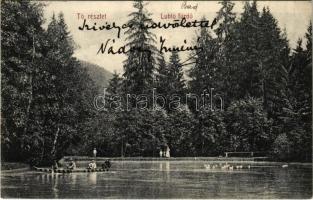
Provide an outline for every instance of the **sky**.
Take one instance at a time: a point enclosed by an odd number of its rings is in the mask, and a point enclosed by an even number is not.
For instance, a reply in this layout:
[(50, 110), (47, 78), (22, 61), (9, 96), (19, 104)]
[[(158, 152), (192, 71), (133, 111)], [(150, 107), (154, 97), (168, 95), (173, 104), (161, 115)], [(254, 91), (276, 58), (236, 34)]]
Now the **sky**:
[[(118, 25), (122, 25), (130, 19), (128, 15), (135, 10), (132, 5), (133, 1), (47, 1), (44, 11), (44, 17), (46, 18), (45, 27), (49, 22), (54, 12), (56, 14), (63, 12), (65, 20), (72, 37), (77, 45), (74, 56), (81, 60), (87, 61), (98, 65), (112, 72), (122, 73), (123, 69), (123, 61), (127, 58), (122, 54), (119, 55), (97, 54), (101, 44), (110, 39), (109, 45), (115, 39), (113, 46), (116, 49), (125, 44), (125, 37), (122, 30), (120, 38), (117, 38), (117, 30), (93, 31), (82, 31), (77, 28), (83, 24), (82, 14), (86, 18), (90, 15), (97, 15), (102, 14), (103, 19), (87, 19), (87, 23), (91, 25), (95, 24), (102, 25), (114, 22)], [(287, 35), (291, 47), (294, 48), (298, 39), (303, 37), (307, 29), (310, 20), (312, 16), (312, 6), (311, 1), (258, 1), (258, 8), (260, 12), (264, 6), (269, 8), (274, 17), (277, 19), (279, 27), (286, 30)], [(196, 8), (194, 9), (186, 9), (183, 5), (184, 1), (152, 1), (147, 3), (146, 8), (152, 15), (152, 19), (156, 22), (172, 22), (174, 19), (163, 19), (169, 15), (175, 15), (176, 19), (185, 14), (188, 21), (199, 20), (204, 17), (211, 22), (216, 17), (216, 13), (220, 7), (219, 1), (186, 1), (186, 4)], [(156, 46), (160, 47), (159, 38), (161, 36), (166, 39), (165, 44), (169, 47), (175, 45), (180, 47), (186, 39), (186, 46), (192, 45), (198, 30), (197, 28), (191, 28), (187, 29), (181, 28), (175, 29), (155, 29), (153, 30), (157, 37), (157, 42)], [(243, 8), (244, 2), (239, 1), (235, 1), (235, 6), (233, 10), (239, 18)], [(182, 61), (187, 59), (188, 53), (179, 53)], [(191, 66), (187, 65), (185, 71)], [(166, 58), (167, 60), (169, 55), (167, 52)]]

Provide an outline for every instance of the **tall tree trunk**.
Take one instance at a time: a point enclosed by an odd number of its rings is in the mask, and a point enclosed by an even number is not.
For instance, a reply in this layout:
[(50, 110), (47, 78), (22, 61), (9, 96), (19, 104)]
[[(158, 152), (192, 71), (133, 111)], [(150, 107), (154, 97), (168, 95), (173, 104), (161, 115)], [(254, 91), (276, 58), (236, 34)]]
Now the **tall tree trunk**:
[(58, 127), (56, 132), (54, 136), (53, 146), (52, 147), (51, 154), (53, 158), (55, 157), (56, 147), (57, 142), (60, 130), (60, 128)]

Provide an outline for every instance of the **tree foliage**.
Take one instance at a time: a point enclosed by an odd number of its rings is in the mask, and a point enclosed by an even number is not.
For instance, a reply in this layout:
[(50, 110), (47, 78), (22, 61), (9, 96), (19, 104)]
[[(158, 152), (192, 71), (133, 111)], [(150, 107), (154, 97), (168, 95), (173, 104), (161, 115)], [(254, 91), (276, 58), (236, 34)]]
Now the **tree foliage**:
[(153, 82), (153, 74), (155, 67), (156, 59), (155, 61), (156, 47), (154, 46), (155, 40), (155, 36), (146, 26), (152, 23), (151, 14), (145, 9), (144, 4), (141, 0), (133, 2), (133, 7), (137, 10), (128, 15), (132, 18), (127, 22), (133, 26), (124, 33), (127, 34), (127, 46), (132, 50), (127, 53), (127, 58), (124, 62), (124, 86), (129, 94), (144, 94), (152, 88)]
[[(185, 80), (183, 68), (186, 61), (182, 62), (177, 52), (172, 52), (169, 61), (155, 51), (155, 34), (145, 26), (152, 23), (151, 15), (142, 1), (135, 1), (133, 6), (136, 10), (129, 15), (131, 28), (126, 31), (126, 43), (130, 50), (123, 65), (124, 75), (114, 74), (106, 91), (106, 109), (99, 111), (92, 107), (99, 88), (89, 77), (85, 68), (74, 58), (75, 45), (62, 14), (51, 16), (47, 29), (43, 28), (43, 4), (27, 1), (1, 1), (1, 10), (2, 19), (1, 28), (1, 47), (2, 51), (1, 74), (1, 92), (2, 98), (1, 125), (2, 133), (1, 142), (3, 160), (28, 162), (36, 165), (47, 165), (65, 155), (88, 155), (93, 148), (98, 148), (98, 156), (158, 156), (161, 148), (167, 145), (171, 150), (171, 156), (220, 156), (226, 151), (261, 152), (278, 160), (310, 161), (312, 150), (312, 24), (310, 23), (304, 38), (299, 40), (295, 49), (290, 50), (286, 32), (279, 27), (277, 21), (268, 8), (259, 9), (256, 1), (244, 3), (243, 12), (237, 18), (233, 10), (235, 3), (225, 0), (220, 3), (221, 7), (216, 14), (217, 27), (212, 31), (202, 27), (196, 35), (195, 45), (201, 47), (187, 58), (192, 64)], [(166, 97), (164, 109), (160, 104), (141, 109), (132, 101), (129, 110), (124, 109), (126, 102), (124, 98), (126, 94), (145, 95), (149, 96), (155, 89), (157, 93)], [(201, 96), (205, 91), (207, 95), (212, 87), (223, 99), (223, 110), (213, 105), (199, 107), (204, 103)], [(168, 100), (175, 94), (183, 100), (187, 91), (198, 96), (198, 110), (194, 102), (187, 104), (178, 104), (175, 109), (170, 109)], [(210, 94), (210, 98), (216, 97)]]
[[(41, 28), (43, 22), (42, 13), (42, 8), (40, 4), (25, 1), (21, 2), (9, 2), (2, 2), (2, 14), (13, 23), (22, 23), (15, 26), (16, 30), (11, 30), (12, 24), (8, 21), (3, 26), (2, 32), (5, 36), (3, 45), (16, 45), (6, 47), (9, 51), (5, 53), (4, 62), (9, 64), (2, 64), (2, 68), (4, 72), (2, 76), (3, 85), (2, 92), (4, 99), (2, 106), (7, 108), (2, 111), (5, 132), (3, 140), (4, 147), (4, 157), (26, 161), (32, 164), (49, 164), (54, 160), (62, 157), (70, 145), (78, 142), (82, 133), (88, 131), (85, 125), (92, 117), (92, 98), (94, 90), (94, 86), (86, 72), (73, 57), (74, 45), (73, 41), (68, 31), (62, 12), (57, 19), (53, 16), (46, 31)], [(14, 64), (9, 60), (15, 57), (22, 59)], [(14, 68), (18, 69), (18, 76), (14, 76), (12, 72)], [(20, 158), (15, 158), (13, 151), (17, 151)], [(17, 127), (11, 120), (19, 120)], [(21, 85), (15, 78), (25, 81)], [(18, 113), (15, 111), (20, 111), (19, 115), (15, 116), (9, 113)], [(13, 84), (17, 84), (20, 89), (16, 90)], [(14, 89), (17, 95), (11, 95)], [(12, 100), (20, 102), (11, 104)], [(11, 34), (15, 38), (9, 38)], [(16, 14), (21, 16), (16, 18)], [(29, 27), (29, 31), (24, 29)], [(20, 43), (24, 43), (24, 48)], [(28, 35), (24, 35), (26, 31)], [(6, 105), (13, 105), (8, 107)]]

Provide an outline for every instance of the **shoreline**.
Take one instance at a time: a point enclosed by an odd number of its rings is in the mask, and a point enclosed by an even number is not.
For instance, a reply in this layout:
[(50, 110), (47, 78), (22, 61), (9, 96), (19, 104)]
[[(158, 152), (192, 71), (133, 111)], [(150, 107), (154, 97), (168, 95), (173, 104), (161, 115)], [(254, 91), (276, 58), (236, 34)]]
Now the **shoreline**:
[(95, 160), (99, 162), (104, 161), (108, 159), (112, 161), (112, 162), (117, 161), (138, 162), (138, 161), (143, 162), (151, 162), (166, 161), (187, 162), (198, 162), (196, 161), (202, 162), (200, 161), (205, 162), (205, 161), (214, 163), (215, 162), (219, 162), (240, 163), (263, 163), (280, 164), (301, 165), (308, 166), (312, 166), (312, 162), (304, 162), (274, 161), (268, 160), (268, 157), (172, 157), (168, 158), (152, 157), (100, 157), (78, 156), (64, 156), (60, 161), (68, 162), (70, 159), (74, 159), (75, 161), (80, 162)]
[[(312, 167), (312, 163), (308, 162), (294, 162), (278, 161), (258, 160), (254, 160), (254, 158), (233, 157), (229, 158), (223, 157), (175, 157), (168, 158), (146, 157), (97, 157), (97, 158), (85, 156), (65, 156), (58, 162), (63, 163), (68, 163), (71, 158), (80, 163), (89, 162), (94, 159), (97, 162), (103, 162), (109, 158), (112, 162), (118, 162), (122, 161), (127, 162), (140, 162), (144, 163), (149, 162), (162, 162), (166, 161), (175, 162), (200, 162), (219, 163), (224, 162), (231, 163), (254, 164), (268, 164), (276, 166), (281, 165), (300, 166), (308, 167)], [(31, 169), (29, 165), (25, 163), (9, 162), (2, 162), (1, 173), (7, 173), (27, 171)], [(4, 169), (3, 165), (10, 165), (14, 167), (11, 169)]]

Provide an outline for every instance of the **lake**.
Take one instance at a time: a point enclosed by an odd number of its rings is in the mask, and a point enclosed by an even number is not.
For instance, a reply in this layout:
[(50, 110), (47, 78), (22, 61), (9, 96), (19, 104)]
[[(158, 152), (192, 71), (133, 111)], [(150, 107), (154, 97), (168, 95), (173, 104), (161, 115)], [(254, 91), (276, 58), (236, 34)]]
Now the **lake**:
[[(227, 170), (218, 168), (226, 162), (190, 161), (114, 161), (110, 172), (77, 173), (69, 174), (52, 174), (32, 171), (28, 171), (13, 173), (5, 173), (1, 175), (1, 193), (2, 198), (252, 198), (311, 198), (312, 194), (312, 166), (293, 165), (283, 168), (282, 164), (261, 162), (262, 163), (251, 163), (247, 162), (235, 163), (227, 163), (234, 167), (242, 165), (242, 169)], [(216, 165), (216, 169), (205, 169), (205, 164)]]

